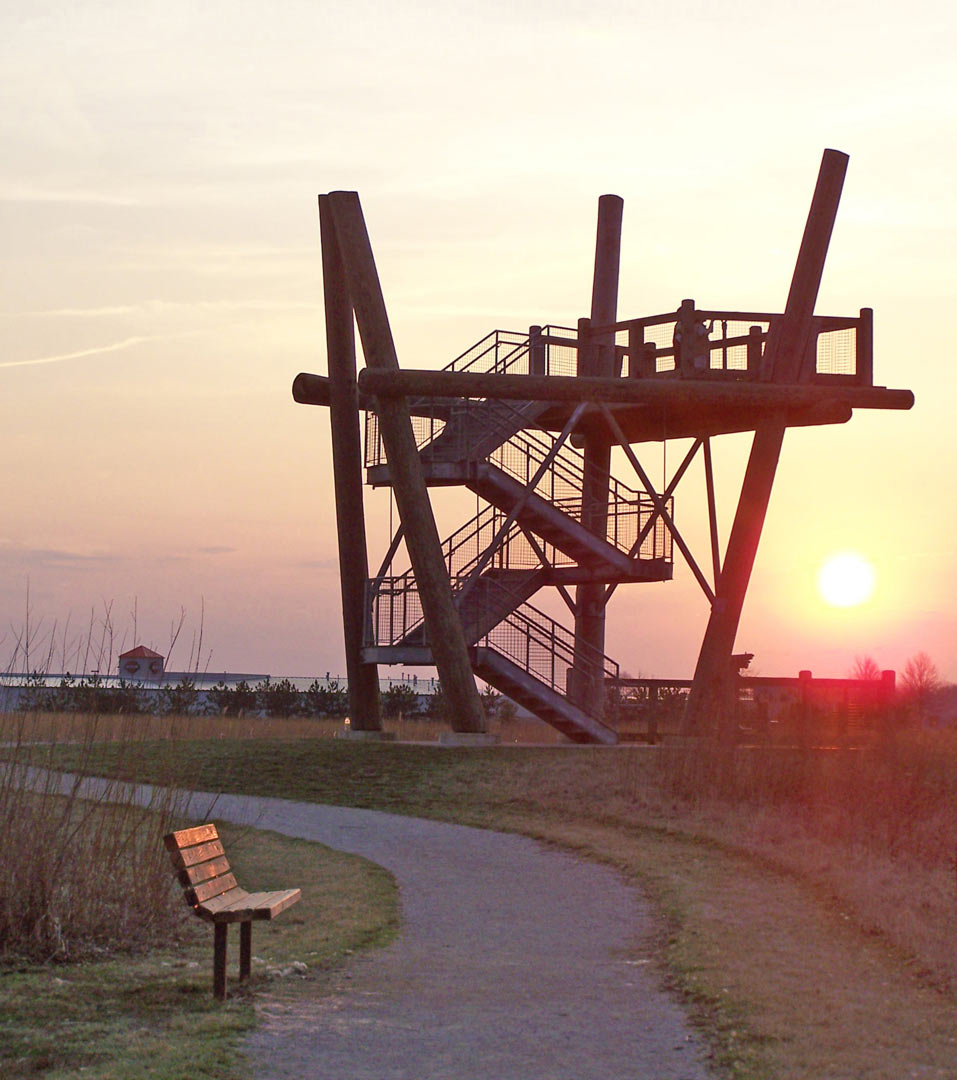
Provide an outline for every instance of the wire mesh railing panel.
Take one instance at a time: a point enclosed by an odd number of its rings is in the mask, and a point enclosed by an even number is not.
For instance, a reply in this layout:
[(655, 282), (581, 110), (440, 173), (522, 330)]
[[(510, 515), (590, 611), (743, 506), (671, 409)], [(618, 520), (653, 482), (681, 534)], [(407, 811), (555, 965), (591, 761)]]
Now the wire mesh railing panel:
[(848, 327), (839, 329), (822, 331), (817, 337), (815, 370), (817, 374), (853, 376), (857, 374), (857, 327)]
[[(488, 506), (444, 542), (443, 549), (450, 578), (456, 580), (468, 577), (499, 535), (507, 520), (507, 515), (497, 507)], [(542, 565), (542, 560), (519, 525), (513, 521), (498, 542), (487, 567), (492, 570), (537, 569)], [(553, 566), (572, 566), (575, 561), (543, 540), (539, 545), (548, 563)]]
[[(377, 414), (367, 410), (365, 418), (365, 446), (364, 463), (366, 468), (387, 464), (388, 460), (380, 429)], [(421, 450), (439, 437), (445, 429), (447, 422), (445, 418), (437, 415), (412, 415), (411, 421), (417, 449)]]
[(674, 334), (676, 321), (672, 320), (671, 322), (644, 327), (644, 340), (654, 344), (656, 352), (655, 361), (655, 372), (660, 373), (674, 371), (676, 367), (676, 360), (674, 350)]
[(544, 374), (564, 376), (576, 376), (578, 372), (577, 330), (570, 328), (550, 325), (543, 328), (542, 336), (545, 341), (545, 351)]
[(618, 679), (619, 667), (615, 661), (589, 646), (580, 646), (576, 656), (574, 633), (529, 604), (522, 604), (487, 633), (483, 642), (562, 696), (568, 692), (568, 671), (576, 665), (586, 678)]
[[(580, 523), (585, 522), (582, 494), (585, 487), (586, 467), (583, 455), (565, 444), (535, 485), (535, 493), (555, 506), (572, 519)], [(605, 539), (620, 550), (630, 552), (640, 532), (655, 510), (650, 496), (628, 487), (614, 477), (608, 479), (608, 514), (606, 524)], [(529, 486), (554, 445), (554, 437), (546, 433), (533, 433), (526, 430), (515, 434), (491, 455), (491, 462), (525, 486)], [(670, 532), (659, 518), (635, 555), (643, 559), (671, 558), (672, 548)], [(673, 506), (673, 500), (669, 500), (669, 514)]]
[(369, 580), (366, 584), (366, 621), (364, 631), (364, 645), (369, 646), (393, 646), (399, 643), (415, 630), (424, 624), (424, 617), (417, 585), (411, 571), (397, 577), (383, 577)]
[(510, 331), (495, 330), (447, 365), (445, 370), (454, 371), (488, 372), (503, 373), (521, 373), (528, 370), (528, 357), (529, 339), (527, 334)]
[(387, 459), (380, 436), (378, 418), (377, 414), (368, 410), (365, 415), (364, 436), (364, 464), (366, 468), (386, 463)]

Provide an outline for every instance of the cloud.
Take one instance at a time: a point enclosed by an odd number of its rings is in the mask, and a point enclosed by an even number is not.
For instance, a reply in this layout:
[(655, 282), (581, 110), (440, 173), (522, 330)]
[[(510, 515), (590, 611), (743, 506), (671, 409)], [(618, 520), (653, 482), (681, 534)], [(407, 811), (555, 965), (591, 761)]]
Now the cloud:
[(213, 545), (209, 546), (198, 547), (198, 551), (202, 554), (207, 555), (218, 555), (235, 553), (238, 549), (234, 547), (224, 546)]
[(295, 565), (304, 568), (323, 571), (338, 570), (338, 559), (325, 559), (323, 560), (301, 560), (294, 564)]
[(0, 312), (0, 317), (9, 319), (14, 318), (97, 318), (135, 314), (143, 311), (142, 307), (129, 305), (117, 305), (91, 308), (78, 308), (40, 309), (15, 312), (11, 311)]
[(7, 185), (0, 189), (0, 202), (14, 204), (43, 204), (86, 205), (116, 207), (134, 207), (143, 205), (141, 200), (124, 195), (87, 190), (45, 190), (37, 186), (21, 186)]
[(109, 345), (67, 353), (38, 358), (4, 362), (0, 362), (0, 368), (6, 368), (47, 364), (85, 358), (125, 350), (144, 343), (161, 339), (161, 334), (151, 336), (139, 336), (131, 337)]
[[(246, 300), (185, 301), (148, 300), (134, 305), (119, 305), (85, 308), (72, 307), (15, 311), (0, 311), (0, 319), (100, 318), (134, 316), (150, 316), (193, 312), (231, 314), (237, 312), (249, 311), (283, 313), (298, 311), (317, 312), (322, 301), (274, 301), (251, 298)], [(34, 363), (49, 362), (44, 360), (19, 361), (19, 363)], [(147, 336), (128, 341), (153, 340)], [(106, 348), (116, 349), (119, 345)]]
[(27, 548), (12, 546), (2, 546), (0, 550), (0, 562), (22, 566), (61, 568), (70, 567), (79, 568), (96, 567), (117, 564), (124, 560), (119, 556), (108, 554), (93, 554), (59, 549), (39, 548)]

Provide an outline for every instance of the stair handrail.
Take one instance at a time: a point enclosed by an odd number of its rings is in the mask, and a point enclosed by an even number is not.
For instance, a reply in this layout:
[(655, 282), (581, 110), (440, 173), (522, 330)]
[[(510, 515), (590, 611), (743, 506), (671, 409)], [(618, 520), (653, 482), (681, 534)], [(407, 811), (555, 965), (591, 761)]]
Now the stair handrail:
[[(576, 650), (574, 633), (529, 603), (522, 603), (484, 634), (479, 643), (505, 657), (527, 673), (563, 695), (567, 693), (567, 671), (577, 667), (589, 679), (600, 675), (602, 680), (619, 679), (620, 669), (618, 663), (598, 649), (586, 643), (579, 643)], [(509, 644), (509, 631), (513, 631), (523, 645), (523, 655)], [(533, 647), (537, 647), (539, 655), (533, 659)]]

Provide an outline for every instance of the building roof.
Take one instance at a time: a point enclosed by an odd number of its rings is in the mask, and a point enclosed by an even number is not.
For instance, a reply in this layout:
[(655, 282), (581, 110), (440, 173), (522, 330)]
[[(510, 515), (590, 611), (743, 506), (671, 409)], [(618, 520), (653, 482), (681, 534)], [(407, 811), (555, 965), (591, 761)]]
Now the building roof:
[(163, 655), (144, 646), (140, 645), (132, 649), (119, 655), (119, 660), (130, 659), (163, 659)]

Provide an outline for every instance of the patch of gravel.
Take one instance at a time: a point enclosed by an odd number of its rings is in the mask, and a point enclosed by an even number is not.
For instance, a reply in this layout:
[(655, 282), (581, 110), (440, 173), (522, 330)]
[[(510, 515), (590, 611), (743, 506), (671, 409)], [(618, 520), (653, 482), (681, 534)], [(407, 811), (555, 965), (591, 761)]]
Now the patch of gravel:
[(680, 1005), (662, 989), (654, 964), (654, 922), (648, 904), (614, 871), (518, 836), (357, 809), (225, 795), (216, 800), (215, 815), (358, 854), (387, 868), (398, 881), (403, 923), (392, 946), (358, 957), (337, 979), (334, 992), (319, 1004), (287, 1005), (269, 1001), (247, 1047), (256, 1080), (319, 1078), (330, 1080), (707, 1080), (711, 1077), (704, 1042), (692, 1030)]

